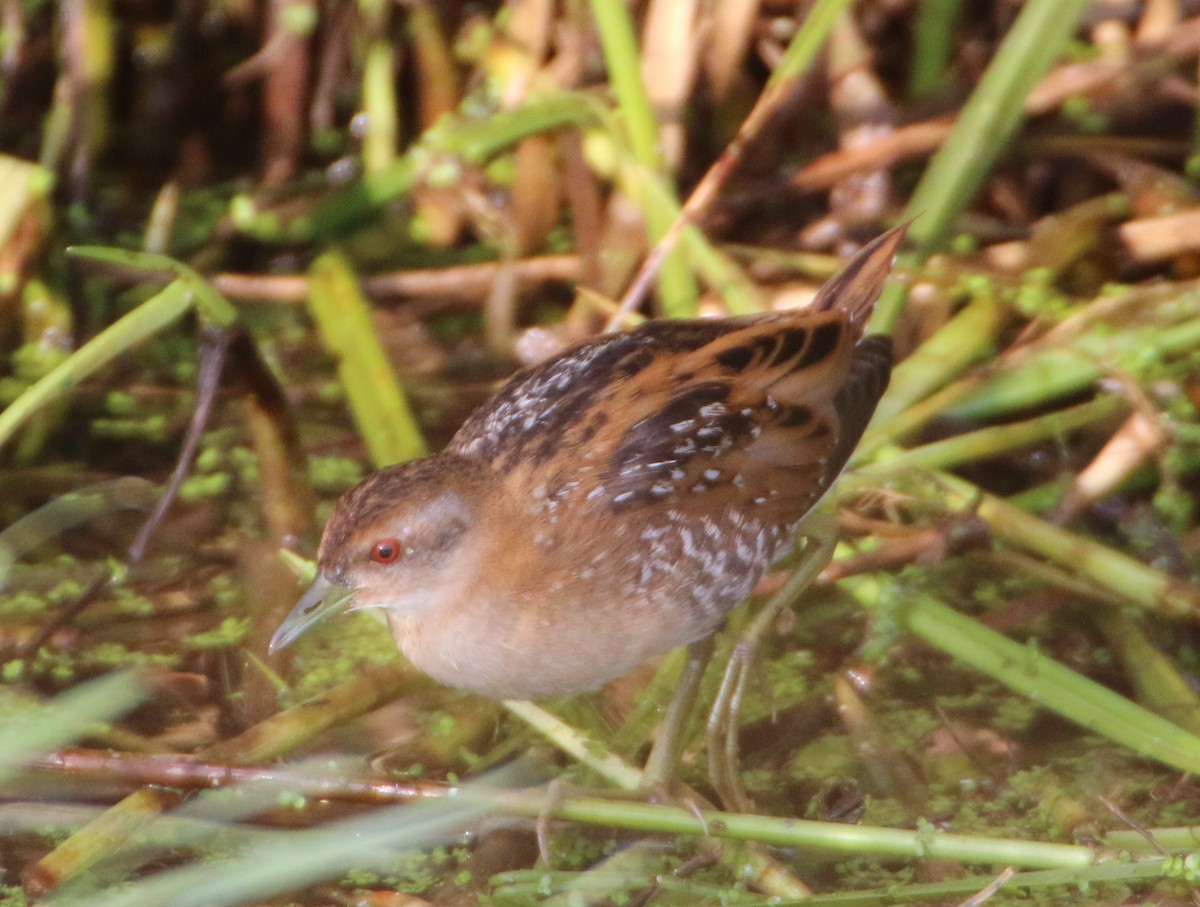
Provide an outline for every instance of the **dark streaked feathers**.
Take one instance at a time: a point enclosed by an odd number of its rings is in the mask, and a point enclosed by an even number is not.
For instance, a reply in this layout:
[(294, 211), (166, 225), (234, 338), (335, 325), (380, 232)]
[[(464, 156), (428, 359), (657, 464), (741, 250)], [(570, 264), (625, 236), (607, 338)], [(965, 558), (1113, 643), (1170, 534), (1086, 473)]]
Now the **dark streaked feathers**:
[[(886, 337), (860, 338), (904, 231), (900, 227), (872, 241), (820, 290), (812, 306), (800, 311), (727, 319), (652, 322), (624, 333), (594, 338), (514, 377), (461, 427), (449, 450), (498, 472), (515, 488), (537, 474), (541, 491), (558, 502), (623, 510), (656, 505), (689, 509), (686, 496), (717, 492), (733, 506), (738, 500), (767, 505), (761, 516), (769, 522), (791, 522), (803, 515), (839, 474), (864, 431), (891, 373), (891, 345)], [(696, 507), (712, 508), (711, 498)]]

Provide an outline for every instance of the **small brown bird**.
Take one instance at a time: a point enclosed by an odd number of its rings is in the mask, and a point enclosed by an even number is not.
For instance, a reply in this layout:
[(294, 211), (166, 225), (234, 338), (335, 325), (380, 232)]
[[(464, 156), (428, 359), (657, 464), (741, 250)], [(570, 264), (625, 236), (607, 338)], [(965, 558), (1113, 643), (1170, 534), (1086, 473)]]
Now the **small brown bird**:
[(890, 340), (883, 335), (861, 336), (904, 232), (900, 227), (868, 244), (804, 311), (741, 318), (652, 322), (629, 332), (595, 337), (511, 378), (492, 400), (471, 416), (442, 454), (380, 470), (339, 499), (319, 547), (319, 576), (270, 641), (273, 653), (331, 612), (382, 608), (400, 648), (416, 667), (445, 684), (497, 698), (542, 698), (594, 689), (647, 659), (709, 635), (789, 545), (793, 529), (827, 491), (851, 455), (889, 380), (892, 356)]

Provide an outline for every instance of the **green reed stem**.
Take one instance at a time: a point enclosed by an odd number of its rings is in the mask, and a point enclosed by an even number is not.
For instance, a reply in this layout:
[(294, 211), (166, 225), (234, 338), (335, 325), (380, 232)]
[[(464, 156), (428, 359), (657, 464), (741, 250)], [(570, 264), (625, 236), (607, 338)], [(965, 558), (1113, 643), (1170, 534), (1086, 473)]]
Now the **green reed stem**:
[(951, 135), (931, 161), (905, 209), (905, 217), (914, 220), (909, 234), (918, 247), (927, 248), (943, 239), (957, 214), (967, 205), (1023, 119), (1023, 105), (1026, 97), (1064, 50), (1088, 4), (1088, 0), (1028, 0), (961, 113)]
[(952, 52), (957, 49), (958, 43), (954, 39), (954, 30), (961, 20), (964, 9), (964, 0), (921, 0), (917, 7), (913, 31), (913, 51), (908, 84), (908, 95), (915, 99), (924, 98), (932, 94), (947, 81), (947, 70)]
[(878, 579), (852, 578), (842, 584), (868, 609), (888, 608), (907, 630), (940, 650), (990, 676), (1076, 724), (1116, 742), (1141, 755), (1186, 772), (1200, 772), (1200, 737), (1048, 658), (1031, 645), (1016, 642), (959, 613), (921, 590), (902, 588), (885, 591)]
[(1200, 347), (1200, 319), (1194, 319), (1171, 326), (1147, 325), (1141, 328), (1108, 333), (1103, 331), (1088, 333), (1077, 338), (1071, 347), (1055, 347), (1036, 350), (1021, 360), (999, 371), (978, 387), (969, 391), (946, 408), (945, 415), (954, 418), (981, 420), (1044, 404), (1087, 389), (1107, 372), (1117, 369), (1122, 358), (1130, 355), (1166, 357), (1186, 354)]
[(894, 453), (885, 453), (873, 464), (858, 469), (865, 474), (877, 474), (903, 469), (949, 469), (958, 465), (994, 456), (1045, 440), (1061, 437), (1080, 428), (1120, 415), (1128, 410), (1128, 404), (1122, 397), (1103, 395), (1092, 401), (1022, 421), (989, 427)]
[(503, 704), (508, 711), (552, 742), (555, 746), (571, 757), (591, 768), (615, 786), (624, 790), (637, 790), (641, 783), (641, 772), (630, 766), (596, 740), (588, 738), (575, 728), (533, 703), (525, 700), (506, 700)]
[(12, 440), (18, 429), (43, 408), (61, 398), (101, 368), (146, 339), (174, 323), (191, 308), (196, 299), (196, 293), (178, 278), (157, 294), (115, 322), (82, 346), (25, 391), (0, 414), (0, 447)]
[[(1025, 900), (1031, 893), (1052, 887), (1067, 886), (1076, 891), (1086, 891), (1088, 885), (1104, 883), (1132, 883), (1174, 878), (1180, 875), (1175, 868), (1181, 862), (1172, 858), (1153, 857), (1139, 862), (1110, 862), (1085, 868), (1041, 870), (1014, 874), (999, 887), (999, 892), (1015, 900)], [(775, 901), (775, 907), (808, 907), (873, 907), (916, 902), (927, 903), (941, 903), (945, 902), (972, 903), (972, 897), (989, 888), (997, 877), (993, 876), (973, 876), (937, 882), (889, 886), (885, 889), (818, 894), (802, 901)]]
[[(988, 292), (976, 296), (970, 303), (924, 342), (894, 370), (887, 392), (880, 402), (873, 421), (878, 428), (870, 434), (892, 437), (891, 425), (898, 415), (944, 384), (972, 363), (994, 352), (996, 337), (1006, 320), (1006, 308)], [(873, 438), (869, 437), (864, 445), (871, 446)]]
[(798, 78), (806, 73), (827, 39), (839, 15), (851, 6), (852, 0), (819, 0), (809, 10), (802, 24), (793, 37), (789, 45), (768, 81), (768, 88), (775, 89), (787, 82)]
[[(660, 150), (660, 136), (643, 80), (633, 21), (624, 0), (588, 0), (596, 24), (610, 82), (635, 160), (648, 173), (665, 176), (667, 169)], [(685, 256), (674, 248), (664, 257), (658, 280), (661, 307), (666, 317), (694, 317), (697, 312), (697, 288)], [(652, 197), (642, 194), (633, 198), (642, 210), (651, 247), (655, 245), (671, 227), (679, 211), (678, 197), (670, 190), (671, 204), (656, 204)]]
[(325, 253), (313, 263), (309, 274), (310, 308), (326, 346), (337, 361), (338, 374), (347, 395), (353, 417), (376, 467), (426, 456), (427, 448), (418, 424), (371, 321), (369, 307), (360, 290), (349, 262), (340, 253)]

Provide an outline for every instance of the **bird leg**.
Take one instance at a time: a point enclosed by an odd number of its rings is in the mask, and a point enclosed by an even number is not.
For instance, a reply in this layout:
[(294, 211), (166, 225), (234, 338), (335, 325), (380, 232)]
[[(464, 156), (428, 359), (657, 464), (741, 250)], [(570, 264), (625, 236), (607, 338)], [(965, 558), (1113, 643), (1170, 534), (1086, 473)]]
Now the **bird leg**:
[(796, 534), (806, 539), (806, 546), (793, 573), (783, 588), (776, 593), (750, 623), (733, 649), (710, 714), (707, 726), (709, 780), (727, 810), (750, 813), (753, 806), (741, 782), (738, 753), (739, 712), (760, 642), (783, 609), (790, 606), (815, 579), (830, 561), (837, 542), (836, 520), (819, 513), (806, 519)]
[(711, 635), (688, 645), (684, 667), (655, 741), (643, 770), (640, 790), (658, 796), (668, 792), (675, 775), (681, 739), (692, 711), (702, 678), (709, 663), (714, 649), (713, 639)]

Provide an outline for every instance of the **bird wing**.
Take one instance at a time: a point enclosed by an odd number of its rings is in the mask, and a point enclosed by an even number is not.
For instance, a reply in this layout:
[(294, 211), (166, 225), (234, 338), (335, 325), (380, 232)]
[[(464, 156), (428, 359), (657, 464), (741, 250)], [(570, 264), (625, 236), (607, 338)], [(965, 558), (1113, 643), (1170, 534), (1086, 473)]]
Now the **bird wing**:
[(608, 419), (621, 419), (621, 414), (610, 411), (614, 392), (663, 359), (703, 347), (726, 332), (725, 321), (652, 322), (628, 332), (598, 336), (573, 347), (539, 365), (517, 372), (492, 398), (468, 418), (448, 446), (451, 451), (506, 472), (520, 463), (540, 465), (563, 452), (571, 453), (592, 441)]
[(668, 362), (620, 389), (612, 401), (612, 409), (632, 416), (597, 442), (612, 452), (599, 478), (609, 507), (665, 506), (684, 512), (711, 513), (726, 507), (745, 508), (769, 522), (790, 523), (799, 519), (821, 497), (844, 466), (887, 383), (891, 365), (890, 341), (880, 336), (855, 344), (852, 325), (844, 312), (828, 311), (750, 324), (734, 330), (694, 352)]
[(885, 336), (860, 339), (864, 322), (880, 292), (903, 231), (892, 231), (865, 247), (819, 294), (811, 308), (798, 312), (706, 321), (652, 322), (628, 333), (595, 338), (515, 377), (464, 425), (450, 446), (457, 454), (482, 460), (502, 474), (514, 490), (524, 490), (553, 505), (570, 497), (578, 513), (652, 506), (701, 513), (742, 505), (760, 508), (757, 515), (776, 523), (794, 523), (817, 501), (840, 472), (866, 426), (891, 372), (891, 345)]

